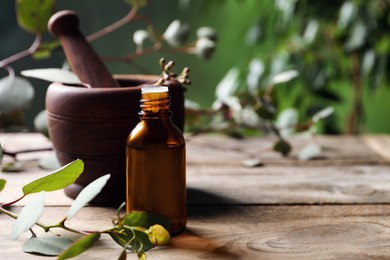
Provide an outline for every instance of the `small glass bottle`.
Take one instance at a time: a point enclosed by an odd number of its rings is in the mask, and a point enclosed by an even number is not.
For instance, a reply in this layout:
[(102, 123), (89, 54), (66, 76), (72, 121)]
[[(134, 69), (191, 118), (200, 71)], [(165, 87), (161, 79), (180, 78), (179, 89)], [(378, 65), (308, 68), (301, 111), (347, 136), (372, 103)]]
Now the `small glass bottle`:
[(169, 96), (168, 87), (162, 86), (144, 86), (141, 91), (142, 96), (140, 118), (141, 120), (128, 136), (126, 149), (127, 179), (127, 189), (126, 208), (127, 212), (136, 211), (144, 211), (161, 214), (171, 221), (171, 229), (168, 231), (172, 234), (178, 233), (184, 229), (186, 225), (186, 162), (185, 141), (183, 136), (179, 129), (173, 124), (171, 118), (172, 114), (169, 108)]

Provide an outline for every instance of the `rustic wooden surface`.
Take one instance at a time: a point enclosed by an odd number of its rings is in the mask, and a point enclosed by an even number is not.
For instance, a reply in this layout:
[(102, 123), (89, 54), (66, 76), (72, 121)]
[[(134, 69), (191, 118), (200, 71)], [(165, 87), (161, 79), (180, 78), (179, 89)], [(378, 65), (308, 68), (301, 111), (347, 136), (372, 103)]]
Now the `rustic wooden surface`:
[[(290, 157), (283, 158), (270, 150), (273, 140), (264, 138), (236, 140), (217, 135), (204, 135), (187, 138), (188, 229), (184, 234), (174, 237), (171, 246), (153, 249), (147, 253), (149, 259), (390, 259), (390, 136), (365, 136), (319, 137), (315, 139), (323, 148), (323, 154), (315, 160), (303, 161), (296, 159), (297, 151), (311, 140), (299, 136), (292, 140), (294, 151)], [(37, 160), (49, 156), (51, 152), (21, 154), (18, 159), (26, 164), (26, 170), (19, 173), (0, 173), (0, 177), (7, 180), (6, 188), (0, 193), (0, 203), (11, 201), (19, 196), (23, 185), (49, 172), (37, 167)], [(0, 259), (43, 259), (39, 256), (27, 255), (21, 251), (22, 242), (29, 237), (28, 232), (16, 241), (9, 240), (13, 219), (0, 214)], [(83, 209), (69, 224), (73, 227), (83, 229), (103, 229), (111, 225), (111, 219), (115, 218), (115, 209), (89, 206)], [(40, 134), (0, 134), (0, 144), (9, 151), (49, 147), (51, 143)], [(47, 194), (47, 205), (41, 222), (51, 224), (58, 222), (66, 213), (71, 200), (59, 191)], [(116, 259), (121, 249), (108, 237), (103, 237), (99, 245), (82, 255), (78, 259)], [(253, 168), (243, 167), (242, 162), (249, 158), (261, 158), (265, 166)], [(27, 199), (10, 208), (14, 213), (19, 211)], [(135, 254), (129, 253), (128, 259), (136, 259)]]

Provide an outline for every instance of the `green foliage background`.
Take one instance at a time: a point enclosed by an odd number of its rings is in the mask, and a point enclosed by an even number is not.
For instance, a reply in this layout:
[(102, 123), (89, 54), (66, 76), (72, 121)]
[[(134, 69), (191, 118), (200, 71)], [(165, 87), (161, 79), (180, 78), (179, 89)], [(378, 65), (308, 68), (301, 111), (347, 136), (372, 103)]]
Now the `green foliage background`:
[[(389, 31), (390, 23), (389, 0), (314, 1), (304, 0), (182, 0), (180, 1), (152, 1), (139, 12), (149, 17), (163, 33), (172, 20), (177, 19), (190, 24), (194, 29), (205, 25), (216, 28), (219, 34), (217, 51), (210, 61), (203, 61), (192, 55), (160, 53), (143, 57), (130, 64), (108, 63), (110, 70), (116, 74), (139, 73), (159, 73), (158, 59), (163, 55), (167, 60), (172, 59), (177, 61), (177, 68), (188, 66), (192, 68), (191, 76), (193, 83), (187, 93), (187, 98), (196, 101), (204, 107), (210, 107), (215, 97), (214, 91), (216, 86), (230, 68), (237, 67), (240, 71), (240, 86), (245, 89), (249, 63), (255, 58), (261, 60), (264, 65), (264, 74), (259, 80), (260, 88), (267, 83), (268, 78), (278, 70), (295, 69), (300, 72), (300, 76), (291, 82), (281, 85), (277, 90), (280, 103), (279, 110), (292, 106), (298, 108), (303, 121), (320, 109), (330, 105), (335, 107), (336, 113), (324, 123), (323, 130), (328, 133), (344, 133), (349, 119), (357, 100), (361, 100), (361, 121), (358, 126), (359, 132), (390, 133), (390, 124), (388, 115), (390, 92), (387, 73), (389, 67), (390, 37)], [(121, 0), (106, 1), (102, 0), (58, 0), (57, 9), (72, 9), (79, 13), (81, 21), (81, 30), (87, 35), (117, 20), (128, 12), (128, 5)], [(0, 10), (0, 60), (28, 47), (33, 40), (33, 35), (27, 34), (17, 26), (14, 10), (14, 1), (4, 1)], [(146, 27), (141, 21), (136, 21), (93, 43), (98, 53), (103, 56), (121, 56), (129, 54), (135, 50), (131, 34), (137, 29)], [(48, 84), (41, 81), (33, 80), (37, 98), (25, 113), (27, 125), (31, 130), (33, 117), (44, 108), (44, 95)], [(61, 67), (63, 60), (62, 53), (55, 53), (52, 58), (44, 61), (24, 60), (14, 64), (16, 70), (44, 67)], [(356, 9), (343, 17), (345, 26), (340, 26), (340, 9), (347, 3)], [(309, 41), (310, 33), (305, 36), (309, 24), (318, 28), (313, 38)], [(357, 81), (361, 89), (361, 97), (354, 99)], [(248, 32), (252, 29), (260, 33), (248, 40)], [(371, 62), (365, 60), (371, 54)], [(6, 72), (0, 71), (0, 77)]]

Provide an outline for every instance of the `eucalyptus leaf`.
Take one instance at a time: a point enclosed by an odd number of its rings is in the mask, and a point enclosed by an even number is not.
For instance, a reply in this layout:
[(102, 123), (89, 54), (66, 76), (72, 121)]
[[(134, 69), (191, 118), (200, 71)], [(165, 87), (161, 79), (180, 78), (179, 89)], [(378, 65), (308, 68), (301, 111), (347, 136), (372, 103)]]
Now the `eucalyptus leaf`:
[(289, 70), (277, 74), (271, 79), (270, 84), (270, 85), (274, 85), (282, 83), (288, 82), (295, 78), (299, 75), (299, 72), (296, 70)]
[[(114, 231), (109, 233), (109, 234), (114, 241), (124, 248), (128, 249), (132, 249), (133, 251), (137, 251), (141, 249), (146, 251), (156, 246), (156, 245), (152, 244), (150, 240), (149, 241), (149, 236), (143, 231), (136, 229), (132, 227), (128, 227), (121, 229), (121, 231), (119, 232)], [(130, 244), (128, 243), (131, 242)]]
[(6, 184), (6, 180), (2, 179), (0, 179), (0, 192), (3, 190)]
[(57, 259), (59, 260), (68, 259), (79, 255), (87, 250), (95, 244), (95, 242), (99, 240), (101, 234), (96, 232), (84, 236), (76, 241), (72, 244), (64, 251), (59, 255)]
[(29, 239), (23, 244), (22, 249), (24, 252), (34, 254), (38, 254), (48, 256), (56, 256), (58, 255), (67, 248), (74, 242), (68, 238), (55, 236), (45, 237), (36, 237), (34, 236)]
[(58, 82), (68, 84), (80, 84), (82, 83), (80, 79), (72, 72), (71, 71), (57, 68), (46, 68), (44, 69), (34, 69), (21, 71), (21, 75), (25, 76), (26, 77), (30, 77), (48, 81), (53, 82)]
[(279, 114), (279, 115), (276, 122), (276, 125), (279, 129), (279, 131), (282, 137), (286, 137), (291, 136), (294, 132), (295, 134), (295, 126), (298, 124), (299, 116), (298, 110), (294, 108), (288, 108), (284, 110)]
[(138, 8), (146, 6), (148, 4), (148, 0), (125, 0), (125, 2), (129, 3), (131, 6), (138, 7)]
[(253, 159), (247, 159), (243, 161), (242, 160), (242, 165), (249, 168), (259, 167), (264, 165), (262, 160), (257, 158)]
[(38, 221), (42, 214), (44, 209), (45, 193), (46, 192), (42, 191), (32, 197), (26, 206), (24, 206), (21, 212), (17, 218), (14, 224), (11, 234), (11, 239), (16, 240), (21, 234), (29, 229)]
[(29, 32), (42, 34), (47, 31), (47, 27), (48, 21), (54, 12), (55, 8), (55, 0), (17, 0), (16, 2), (17, 16), (17, 20), (20, 26), (24, 29)]
[(149, 228), (155, 224), (159, 224), (165, 228), (165, 229), (169, 230), (171, 225), (169, 220), (163, 216), (158, 214), (142, 211), (134, 211), (129, 213), (128, 213), (123, 216), (120, 221), (124, 224), (122, 225), (141, 227), (145, 228)]
[(40, 159), (38, 162), (39, 167), (46, 170), (53, 170), (57, 169), (61, 166), (54, 152), (49, 155)]
[(350, 36), (346, 44), (346, 47), (348, 51), (356, 50), (358, 48), (362, 47), (366, 41), (367, 37), (368, 30), (367, 26), (368, 26), (364, 21), (358, 20), (353, 25), (352, 31)]
[(1, 165), (1, 170), (4, 172), (21, 172), (25, 170), (24, 165), (21, 161), (11, 161), (13, 162), (8, 162)]
[(321, 155), (322, 149), (320, 145), (316, 143), (310, 143), (307, 145), (299, 151), (298, 155), (298, 159), (301, 160), (309, 160), (317, 157)]
[(75, 181), (80, 175), (84, 169), (84, 164), (82, 160), (78, 159), (64, 166), (50, 174), (44, 177), (38, 179), (24, 186), (22, 190), (25, 195), (42, 191), (53, 191), (57, 190), (62, 189), (75, 182)]
[(164, 245), (168, 245), (170, 243), (171, 237), (168, 231), (162, 226), (158, 224), (151, 226), (147, 232), (149, 239), (150, 242), (154, 245), (160, 246)]
[(16, 77), (6, 76), (0, 80), (0, 112), (4, 113), (8, 113), (13, 111), (17, 109), (21, 109), (27, 107), (30, 103), (34, 97), (34, 89), (30, 82), (20, 77)]
[(164, 33), (163, 36), (166, 41), (170, 46), (174, 47), (178, 47), (182, 45), (186, 42), (188, 37), (190, 33), (190, 28), (188, 24), (183, 23), (179, 20), (174, 20), (167, 28)]
[(283, 140), (278, 140), (274, 145), (273, 149), (278, 152), (282, 154), (283, 156), (287, 156), (289, 154), (291, 150), (291, 146), (287, 141)]
[(41, 110), (34, 119), (34, 125), (35, 129), (43, 134), (47, 137), (49, 137), (48, 129), (48, 125), (47, 112), (46, 110)]
[(228, 96), (230, 96), (234, 94), (237, 89), (239, 85), (238, 76), (239, 78), (239, 68), (235, 67), (229, 70), (224, 77), (218, 84), (216, 87), (216, 95), (217, 99), (222, 100), (223, 100)]
[(312, 120), (314, 122), (320, 121), (319, 120), (327, 117), (334, 113), (334, 108), (332, 107), (327, 107), (319, 111), (315, 114), (313, 115)]
[(100, 192), (106, 184), (109, 178), (110, 178), (110, 174), (106, 174), (106, 175), (100, 177), (92, 182), (87, 186), (80, 192), (75, 200), (70, 207), (67, 215), (67, 219), (69, 220), (78, 213), (80, 209), (81, 209), (93, 199), (96, 195), (100, 193)]

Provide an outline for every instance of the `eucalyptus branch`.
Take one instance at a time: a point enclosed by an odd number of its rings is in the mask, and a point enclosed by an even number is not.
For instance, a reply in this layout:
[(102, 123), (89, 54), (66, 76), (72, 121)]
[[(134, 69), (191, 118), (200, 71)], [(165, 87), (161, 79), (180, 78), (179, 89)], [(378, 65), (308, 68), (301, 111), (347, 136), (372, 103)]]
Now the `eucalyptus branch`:
[(44, 148), (30, 149), (21, 150), (14, 152), (10, 152), (6, 150), (3, 149), (3, 155), (6, 155), (11, 157), (15, 159), (16, 159), (17, 155), (18, 155), (22, 153), (40, 152), (45, 151), (50, 151), (53, 149), (50, 147), (46, 148)]
[(42, 34), (37, 33), (35, 36), (34, 42), (32, 44), (29, 48), (25, 50), (15, 54), (7, 58), (0, 61), (0, 68), (4, 68), (10, 64), (11, 64), (17, 61), (28, 57), (32, 55), (39, 47), (42, 42)]
[(87, 40), (90, 41), (90, 42), (102, 37), (114, 31), (123, 26), (131, 21), (135, 18), (138, 11), (138, 8), (135, 6), (133, 6), (131, 10), (127, 13), (127, 15), (122, 18), (114, 23), (92, 34), (87, 37)]

